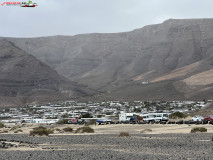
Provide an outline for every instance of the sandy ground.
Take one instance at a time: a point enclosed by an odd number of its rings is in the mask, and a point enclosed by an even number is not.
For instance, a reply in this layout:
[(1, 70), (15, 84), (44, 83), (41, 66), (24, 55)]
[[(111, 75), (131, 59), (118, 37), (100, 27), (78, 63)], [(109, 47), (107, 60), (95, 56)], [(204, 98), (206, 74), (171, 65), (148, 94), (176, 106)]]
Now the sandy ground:
[(147, 130), (147, 132), (143, 132), (143, 133), (154, 134), (175, 133), (190, 133), (191, 129), (195, 127), (203, 127), (207, 128), (207, 133), (213, 133), (213, 125), (190, 125), (184, 124), (180, 125), (176, 124), (164, 124), (166, 125), (158, 124), (142, 124), (144, 125), (138, 124), (134, 124), (136, 125), (130, 124), (119, 124), (117, 125), (105, 125), (93, 126), (94, 129), (96, 134), (118, 134), (121, 132), (128, 132), (131, 134), (136, 134), (141, 133), (141, 131)]
[[(190, 133), (191, 129), (195, 127), (204, 127), (207, 129), (207, 133), (213, 133), (213, 125), (209, 124), (201, 125), (203, 124), (198, 125), (194, 124), (187, 125), (189, 124), (110, 124), (106, 125), (93, 125), (89, 126), (92, 127), (95, 131), (96, 132), (91, 134), (118, 134), (121, 132), (128, 132), (131, 134), (135, 134), (142, 133), (142, 131), (145, 135), (146, 133), (151, 134), (156, 134), (177, 133)], [(32, 129), (41, 125), (35, 124), (20, 125), (22, 124), (18, 125), (7, 125), (6, 124), (7, 128), (1, 128), (0, 131), (2, 134), (5, 130), (8, 134), (17, 134), (17, 133), (13, 133), (18, 130), (22, 130), (24, 132), (18, 132), (19, 135), (20, 134), (29, 134), (29, 133)], [(74, 129), (75, 130), (80, 127), (82, 127), (85, 125), (77, 125), (69, 124), (59, 125), (53, 124), (55, 125), (42, 125), (45, 126), (45, 127), (55, 129), (54, 133), (55, 134), (60, 135), (64, 135), (71, 134), (78, 135), (80, 134), (71, 133), (67, 132), (61, 133), (55, 130), (58, 129), (63, 130), (63, 128), (70, 127)], [(20, 126), (16, 128), (18, 129), (11, 129), (15, 126)], [(82, 133), (85, 134), (90, 134), (88, 133)]]
[[(49, 136), (29, 136), (29, 132), (35, 127), (40, 126), (37, 124), (20, 125), (19, 129), (16, 125), (7, 124), (5, 128), (1, 128), (0, 130), (3, 131), (7, 130), (9, 132), (0, 134), (0, 146), (6, 143), (16, 145), (8, 148), (0, 147), (0, 160), (11, 159), (21, 160), (26, 159), (34, 160), (41, 159), (51, 160), (66, 159), (83, 159), (81, 160), (95, 159), (99, 160), (108, 159), (115, 160), (120, 159), (124, 160), (135, 159), (145, 159), (143, 160), (152, 159), (170, 159), (174, 160), (185, 159), (213, 159), (212, 148), (213, 125), (209, 124), (202, 125), (172, 124), (119, 124), (97, 125), (91, 125), (95, 132), (96, 133), (84, 133), (78, 134), (65, 132), (60, 134), (56, 129), (64, 130), (62, 128), (70, 127), (75, 130), (85, 125), (73, 125), (69, 124), (63, 125), (44, 125), (45, 127), (55, 129), (54, 134), (50, 134)], [(207, 133), (190, 133), (191, 129), (195, 127), (204, 127), (207, 129)], [(130, 137), (120, 137), (118, 136), (120, 132), (126, 132), (130, 133)], [(22, 130), (24, 132), (13, 133), (18, 129)], [(14, 125), (16, 129), (13, 131)]]

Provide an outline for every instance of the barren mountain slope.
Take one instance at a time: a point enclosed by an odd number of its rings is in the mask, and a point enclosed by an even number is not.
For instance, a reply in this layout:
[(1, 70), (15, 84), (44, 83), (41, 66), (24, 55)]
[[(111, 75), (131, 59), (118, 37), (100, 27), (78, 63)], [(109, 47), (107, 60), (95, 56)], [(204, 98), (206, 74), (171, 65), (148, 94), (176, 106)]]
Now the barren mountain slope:
[(75, 85), (71, 83), (65, 78), (60, 75), (45, 64), (38, 60), (34, 57), (26, 53), (12, 44), (6, 40), (0, 40), (0, 101), (0, 106), (17, 105), (34, 102), (46, 102), (60, 100), (80, 95), (77, 89), (75, 89)]
[[(213, 47), (213, 19), (198, 19), (178, 20), (170, 19), (161, 24), (147, 26), (130, 32), (109, 34), (90, 34), (71, 36), (57, 36), (37, 38), (29, 38), (21, 39), (9, 38), (13, 43), (27, 52), (33, 55), (54, 69), (60, 74), (80, 84), (85, 84), (94, 89), (101, 91), (107, 92), (106, 97), (118, 98), (114, 95), (124, 98), (134, 95), (140, 99), (164, 99), (170, 97), (176, 98), (197, 99), (203, 99), (203, 96), (208, 96), (205, 98), (212, 98), (211, 79), (208, 84), (202, 84), (202, 90), (191, 89), (188, 82), (193, 78), (186, 79), (194, 75), (201, 76), (203, 71), (207, 75), (209, 70), (213, 69), (212, 63)], [(153, 82), (146, 85), (141, 85), (141, 82)], [(156, 95), (157, 90), (161, 90), (160, 95)], [(132, 93), (130, 96), (128, 93)]]

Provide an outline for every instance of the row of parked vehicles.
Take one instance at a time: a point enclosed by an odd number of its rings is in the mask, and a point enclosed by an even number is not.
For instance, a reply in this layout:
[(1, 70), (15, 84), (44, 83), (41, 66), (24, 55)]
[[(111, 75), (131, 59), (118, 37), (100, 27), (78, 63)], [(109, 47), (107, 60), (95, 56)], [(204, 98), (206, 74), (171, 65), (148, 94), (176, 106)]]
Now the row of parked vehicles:
[(140, 122), (144, 122), (148, 123), (155, 122), (168, 121), (169, 119), (169, 113), (149, 113), (145, 114), (127, 113), (121, 113), (117, 119), (113, 119), (109, 117), (97, 118), (83, 118), (79, 119), (75, 118), (70, 118), (68, 121), (68, 123), (73, 124), (84, 124), (89, 122), (90, 121), (95, 121), (100, 124), (120, 123), (124, 123), (133, 122), (137, 123)]
[[(123, 113), (119, 115), (119, 121), (122, 122), (126, 122), (131, 121), (140, 122), (144, 121), (143, 122), (151, 123), (149, 122), (163, 122), (161, 121), (167, 122), (169, 119), (169, 114), (171, 113), (155, 113), (139, 114), (140, 115), (133, 113)], [(191, 121), (195, 122), (208, 121), (213, 121), (213, 115), (209, 115), (204, 117), (199, 115), (194, 115), (196, 116), (193, 116)]]
[[(68, 120), (68, 123), (75, 124), (84, 124), (90, 122), (91, 120), (96, 122), (100, 124), (120, 123), (132, 123), (130, 122), (137, 123), (143, 122), (148, 123), (163, 122), (167, 123), (165, 122), (169, 121), (169, 114), (171, 113), (149, 113), (145, 114), (129, 113), (121, 113), (118, 120), (113, 120), (109, 118), (105, 117), (106, 118), (81, 118), (83, 119), (72, 118)], [(191, 120), (193, 122), (211, 121), (213, 121), (213, 115), (210, 115), (205, 117), (198, 115), (194, 116), (193, 116)]]
[(205, 117), (198, 115), (196, 115), (192, 117), (192, 121), (202, 121), (206, 120), (209, 121), (213, 121), (213, 115), (209, 115)]
[(144, 114), (128, 113), (123, 113), (119, 115), (119, 122), (148, 122), (146, 123), (155, 122), (168, 121), (169, 119), (169, 113), (150, 113)]

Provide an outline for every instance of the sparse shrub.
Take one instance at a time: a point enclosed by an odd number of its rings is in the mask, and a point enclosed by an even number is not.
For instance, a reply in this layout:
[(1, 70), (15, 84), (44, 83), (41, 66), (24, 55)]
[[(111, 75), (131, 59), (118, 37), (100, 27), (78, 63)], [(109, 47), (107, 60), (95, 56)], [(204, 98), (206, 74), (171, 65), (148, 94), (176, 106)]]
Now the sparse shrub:
[(3, 130), (4, 133), (8, 133), (8, 130)]
[(72, 132), (73, 130), (73, 128), (69, 127), (67, 127), (62, 129), (66, 132)]
[(174, 119), (181, 118), (185, 118), (189, 115), (179, 112), (176, 112), (171, 114), (170, 113), (169, 118)]
[(14, 126), (9, 130), (13, 131), (11, 130), (15, 130), (21, 127), (19, 126)]
[(55, 124), (68, 124), (68, 119), (62, 119), (60, 120)]
[(191, 133), (202, 132), (207, 132), (207, 129), (204, 127), (193, 127), (195, 128), (191, 129)]
[(90, 120), (89, 122), (85, 124), (85, 126), (94, 125), (96, 124), (96, 120)]
[(145, 129), (140, 132), (141, 133), (152, 132), (152, 130), (150, 129)]
[(22, 127), (25, 127), (26, 125), (27, 124), (22, 124)]
[(20, 128), (19, 130), (14, 131), (14, 133), (23, 132)]
[(127, 132), (120, 132), (119, 137), (129, 137), (131, 135)]
[(92, 115), (89, 113), (84, 113), (86, 114), (82, 114), (81, 117), (82, 118), (92, 118)]
[(0, 123), (0, 128), (4, 128), (6, 126), (2, 123)]
[(56, 131), (61, 131), (61, 129), (57, 128), (56, 127)]
[(48, 136), (49, 134), (54, 133), (54, 130), (45, 128), (46, 127), (40, 126), (38, 127), (32, 129), (34, 130), (30, 131), (30, 136), (40, 135), (39, 136), (45, 135)]
[(94, 133), (94, 129), (90, 127), (86, 126), (88, 127), (81, 127), (77, 129), (76, 129), (75, 133)]

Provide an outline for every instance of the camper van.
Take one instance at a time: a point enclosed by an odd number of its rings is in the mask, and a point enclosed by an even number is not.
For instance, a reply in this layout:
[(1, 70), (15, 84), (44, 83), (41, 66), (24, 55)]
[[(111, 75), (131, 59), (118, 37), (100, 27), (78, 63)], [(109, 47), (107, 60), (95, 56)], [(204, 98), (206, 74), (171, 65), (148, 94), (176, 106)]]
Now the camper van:
[(119, 121), (121, 122), (125, 122), (130, 121), (130, 119), (133, 115), (135, 113), (122, 113), (120, 114), (119, 115)]
[(119, 114), (119, 120), (120, 122), (124, 122), (137, 121), (138, 119), (138, 117), (139, 115), (135, 113), (123, 113)]
[(169, 120), (168, 116), (169, 118), (169, 113), (148, 113), (146, 114), (142, 114), (141, 116), (143, 117), (143, 121), (148, 122), (157, 122), (164, 121), (168, 121)]

